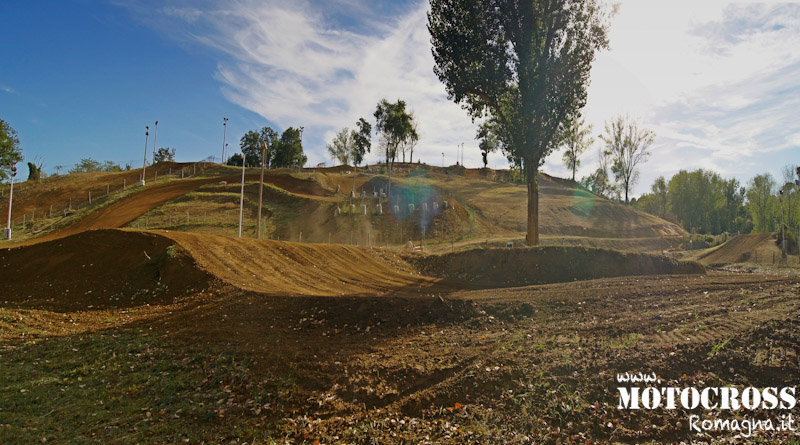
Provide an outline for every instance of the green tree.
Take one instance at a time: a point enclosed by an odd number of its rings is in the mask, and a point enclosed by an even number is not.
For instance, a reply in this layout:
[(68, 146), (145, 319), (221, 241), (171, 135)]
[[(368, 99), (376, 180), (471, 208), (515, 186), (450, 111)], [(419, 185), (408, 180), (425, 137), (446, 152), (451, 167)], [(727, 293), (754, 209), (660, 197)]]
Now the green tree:
[(38, 165), (32, 161), (27, 163), (29, 171), (28, 181), (40, 182), (42, 178), (42, 169), (43, 165), (41, 163)]
[(353, 161), (355, 166), (360, 165), (363, 161), (366, 153), (370, 152), (371, 146), (371, 136), (372, 128), (371, 124), (362, 117), (356, 123), (358, 130), (353, 136), (354, 144)]
[(344, 126), (341, 130), (336, 133), (331, 143), (327, 144), (327, 149), (332, 158), (337, 161), (342, 165), (349, 165), (350, 161), (352, 160), (355, 148), (355, 143), (354, 139), (357, 133)]
[(596, 51), (607, 46), (607, 19), (594, 0), (560, 0), (538, 1), (502, 0), (431, 0), (428, 22), (435, 64), (434, 72), (445, 85), (449, 98), (462, 105), (473, 118), (486, 118), (496, 129), (496, 135), (512, 159), (521, 161), (528, 190), (527, 245), (538, 245), (538, 170), (549, 153), (560, 144), (564, 126), (578, 115), (585, 102), (590, 70)]
[(599, 166), (593, 173), (588, 176), (581, 179), (580, 184), (585, 188), (598, 195), (611, 199), (618, 195), (617, 189), (610, 179), (608, 165), (609, 161), (607, 153), (601, 150), (599, 152), (598, 160)]
[(774, 204), (774, 192), (776, 185), (773, 177), (769, 174), (758, 175), (751, 179), (748, 185), (746, 193), (747, 203), (747, 209), (752, 218), (755, 232), (768, 232), (772, 230), (772, 207)]
[(417, 138), (414, 128), (412, 115), (406, 109), (406, 105), (405, 101), (399, 99), (394, 103), (390, 103), (386, 99), (382, 99), (377, 105), (374, 114), (376, 121), (376, 130), (383, 136), (386, 141), (386, 161), (389, 169), (397, 157), (399, 148), (413, 138)]
[(17, 131), (9, 124), (0, 118), (0, 180), (6, 180), (10, 178), (11, 167), (22, 160), (22, 152), (20, 148), (20, 143)]
[(583, 118), (575, 121), (566, 127), (566, 131), (564, 137), (563, 145), (565, 149), (562, 159), (564, 163), (572, 172), (572, 180), (575, 181), (577, 168), (581, 165), (580, 156), (584, 152), (594, 143), (594, 139), (590, 135), (592, 129), (592, 125), (586, 126)]
[(101, 171), (102, 165), (101, 163), (91, 158), (83, 158), (70, 169), (68, 173), (79, 173), (94, 172)]
[(406, 109), (406, 105), (405, 101), (399, 99), (394, 103), (390, 103), (386, 99), (382, 99), (377, 105), (374, 114), (376, 121), (376, 129), (381, 135), (385, 145), (386, 163), (389, 176), (388, 191), (390, 197), (391, 185), (391, 176), (392, 168), (398, 153), (398, 148), (412, 140), (418, 139), (418, 135), (414, 129), (413, 119), (412, 115)]
[(669, 205), (682, 227), (691, 232), (706, 233), (711, 232), (712, 221), (712, 211), (714, 207), (715, 198), (710, 178), (713, 173), (702, 170), (691, 172), (681, 170), (678, 174), (674, 175), (668, 184), (669, 200)]
[(668, 217), (668, 203), (669, 198), (667, 182), (663, 176), (657, 178), (651, 186), (651, 193), (643, 194), (636, 202), (636, 208), (651, 214), (664, 218)]
[(627, 117), (619, 116), (604, 124), (606, 134), (599, 137), (606, 143), (606, 150), (611, 160), (611, 171), (624, 194), (625, 203), (629, 203), (629, 192), (638, 180), (639, 173), (636, 167), (641, 163), (645, 162), (650, 154), (646, 149), (655, 141), (655, 135), (652, 131), (645, 129), (640, 130), (637, 123)]
[(167, 162), (171, 162), (175, 160), (176, 149), (167, 147), (161, 147), (155, 152), (154, 157), (154, 163), (163, 162), (161, 161)]
[[(245, 156), (246, 161), (248, 166), (261, 166), (262, 160), (262, 143), (267, 143), (267, 148), (264, 152), (264, 163), (267, 168), (271, 169), (280, 140), (277, 132), (270, 127), (266, 126), (258, 131), (248, 131), (240, 140), (240, 147)], [(241, 166), (241, 161), (236, 161), (239, 166)], [(228, 165), (233, 165), (229, 160)]]
[(275, 146), (274, 154), (274, 158), (271, 165), (272, 168), (293, 167), (301, 167), (307, 162), (307, 158), (303, 151), (300, 130), (289, 126), (281, 135)]
[(668, 213), (668, 205), (669, 201), (668, 192), (668, 186), (665, 177), (661, 176), (656, 179), (651, 187), (654, 199), (655, 210), (655, 214), (661, 217), (666, 217)]
[(123, 170), (118, 164), (108, 160), (101, 162), (95, 160), (91, 158), (83, 158), (70, 169), (69, 173), (105, 172), (118, 172)]
[(479, 147), (482, 157), (482, 161), (484, 164), (484, 168), (488, 168), (488, 155), (491, 153), (501, 149), (500, 143), (491, 128), (491, 125), (487, 122), (483, 122), (478, 129), (475, 138), (479, 140)]
[(242, 166), (243, 156), (239, 153), (234, 153), (233, 155), (229, 157), (226, 163), (226, 165), (233, 166)]
[(362, 116), (356, 123), (358, 130), (352, 133), (353, 143), (354, 146), (352, 155), (354, 164), (353, 183), (353, 194), (355, 194), (356, 176), (358, 166), (363, 162), (365, 154), (371, 150), (371, 136), (372, 126)]

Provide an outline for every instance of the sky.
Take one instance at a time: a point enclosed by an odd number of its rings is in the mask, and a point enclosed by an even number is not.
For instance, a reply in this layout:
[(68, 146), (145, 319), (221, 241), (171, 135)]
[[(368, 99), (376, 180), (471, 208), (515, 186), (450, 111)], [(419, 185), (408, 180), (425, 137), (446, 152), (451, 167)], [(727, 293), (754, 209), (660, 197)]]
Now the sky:
[[(165, 1), (107, 0), (0, 2), (2, 53), (5, 61), (0, 66), (0, 116), (18, 131), (25, 159), (43, 162), (48, 173), (87, 157), (141, 167), (145, 149), (145, 126), (149, 124), (148, 161), (153, 149), (156, 119), (158, 123), (157, 146), (176, 148), (178, 161), (194, 161), (222, 154), (224, 116), (229, 119), (225, 136), (229, 154), (238, 150), (238, 139), (247, 131), (269, 126), (281, 131), (288, 127), (304, 127), (303, 142), (311, 166), (323, 161), (331, 165), (325, 146), (340, 127), (354, 127), (359, 117), (371, 118), (377, 101), (403, 99), (417, 116), (421, 138), (414, 157), (435, 165), (454, 164), (462, 142), (466, 167), (482, 167), (473, 122), (460, 106), (448, 100), (443, 84), (435, 77), (426, 22), (427, 1), (312, 0), (169, 0)], [(592, 126), (596, 142), (584, 156), (578, 178), (595, 170), (605, 121), (625, 114), (657, 135), (632, 195), (646, 193), (656, 176), (670, 177), (682, 169), (710, 169), (745, 183), (754, 175), (767, 172), (780, 179), (783, 165), (800, 163), (800, 3), (630, 0), (621, 2), (610, 26), (610, 49), (597, 53), (583, 115)], [(541, 170), (557, 176), (569, 177), (558, 150), (549, 156)], [(505, 157), (500, 154), (490, 156), (489, 167), (507, 168)], [(374, 152), (366, 157), (371, 163), (379, 159)]]

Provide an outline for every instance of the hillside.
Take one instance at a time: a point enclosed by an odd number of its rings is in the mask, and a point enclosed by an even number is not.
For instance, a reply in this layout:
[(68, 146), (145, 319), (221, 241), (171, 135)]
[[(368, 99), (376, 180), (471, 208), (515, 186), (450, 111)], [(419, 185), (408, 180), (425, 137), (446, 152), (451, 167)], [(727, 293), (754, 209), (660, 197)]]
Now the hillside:
[[(356, 198), (349, 197), (355, 183), (348, 166), (300, 172), (284, 170), (268, 171), (265, 177), (263, 237), (268, 239), (367, 245), (404, 245), (409, 241), (437, 250), (488, 243), (503, 247), (507, 241), (523, 244), (525, 231), (527, 194), (524, 185), (510, 181), (507, 171), (500, 171), (406, 164), (399, 166), (392, 179), (393, 206), (377, 196), (388, 189), (388, 178), (374, 166), (359, 170), (355, 182)], [(163, 229), (223, 235), (238, 235), (240, 176), (238, 168), (205, 164), (181, 164), (170, 163), (148, 168), (148, 178), (160, 174), (158, 181), (148, 180), (148, 187), (129, 186), (137, 183), (141, 170), (116, 173), (75, 174), (52, 178), (41, 184), (21, 183), (15, 191), (14, 214), (17, 225), (14, 245), (26, 239), (41, 241), (58, 238), (90, 229), (117, 228)], [(571, 181), (555, 178), (542, 174), (540, 178), (540, 228), (543, 245), (570, 245), (638, 251), (658, 251), (674, 246), (685, 232), (674, 224), (592, 194)], [(258, 200), (258, 169), (247, 169), (246, 180), (243, 235), (255, 237)], [(72, 202), (72, 211), (58, 210)], [(94, 194), (93, 203), (88, 203), (89, 193)], [(50, 217), (50, 205), (56, 209)]]

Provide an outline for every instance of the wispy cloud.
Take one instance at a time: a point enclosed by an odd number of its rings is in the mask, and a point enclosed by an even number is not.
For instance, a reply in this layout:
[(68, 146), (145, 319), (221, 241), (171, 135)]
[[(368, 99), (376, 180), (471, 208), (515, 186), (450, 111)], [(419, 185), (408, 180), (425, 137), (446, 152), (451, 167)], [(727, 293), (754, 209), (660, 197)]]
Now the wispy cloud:
[[(585, 115), (596, 134), (602, 132), (604, 122), (617, 114), (630, 114), (658, 134), (650, 162), (645, 165), (636, 193), (645, 192), (655, 176), (673, 174), (682, 168), (710, 168), (743, 180), (765, 169), (759, 161), (764, 155), (790, 157), (786, 153), (797, 149), (800, 138), (800, 75), (800, 4), (735, 4), (722, 0), (695, 1), (677, 0), (670, 2), (625, 1), (611, 28), (611, 50), (599, 54), (594, 67)], [(304, 126), (311, 162), (328, 160), (323, 146), (340, 126), (353, 126), (359, 116), (370, 118), (378, 100), (403, 98), (419, 117), (422, 140), (416, 150), (426, 162), (439, 163), (445, 151), (448, 163), (454, 162), (456, 145), (465, 141), (467, 165), (480, 166), (480, 156), (474, 138), (474, 126), (464, 111), (448, 100), (443, 86), (432, 72), (433, 63), (426, 23), (427, 1), (375, 2), (364, 0), (334, 0), (323, 3), (309, 0), (235, 0), (224, 2), (176, 0), (160, 10), (168, 34), (212, 49), (220, 56), (215, 74), (227, 99), (281, 127)], [(546, 160), (545, 172), (567, 175), (557, 151)], [(599, 144), (588, 153), (579, 177), (591, 171)], [(506, 165), (499, 153), (491, 158), (490, 165)]]
[[(318, 4), (302, 1), (267, 2), (240, 0), (191, 15), (193, 21), (185, 32), (198, 43), (229, 55), (219, 62), (215, 76), (223, 86), (223, 93), (230, 101), (257, 113), (280, 127), (304, 126), (312, 163), (327, 160), (324, 145), (339, 127), (353, 126), (359, 117), (371, 118), (378, 100), (405, 100), (419, 120), (422, 137), (414, 156), (431, 163), (440, 161), (443, 150), (452, 153), (448, 162), (454, 162), (455, 144), (472, 141), (474, 127), (466, 113), (447, 99), (445, 89), (433, 73), (433, 65), (426, 23), (427, 2), (416, 1), (402, 5), (378, 5), (359, 0), (341, 0), (328, 3), (323, 10)], [(172, 8), (167, 14), (188, 22), (179, 8)], [(479, 156), (476, 148), (472, 157), (476, 166)]]
[[(790, 155), (800, 150), (796, 136), (800, 131), (800, 122), (796, 118), (800, 110), (800, 11), (800, 4), (730, 4), (721, 1), (652, 3), (631, 1), (622, 3), (621, 12), (611, 27), (611, 51), (600, 54), (593, 70), (593, 82), (586, 111), (587, 120), (595, 124), (595, 130), (602, 129), (602, 122), (619, 113), (631, 113), (657, 134), (650, 161), (644, 165), (637, 193), (646, 192), (656, 175), (670, 176), (680, 169), (708, 168), (744, 181), (755, 174), (772, 169), (776, 175), (781, 162), (790, 163)], [(764, 155), (779, 161), (777, 165), (764, 165)], [(584, 175), (593, 167), (593, 157), (589, 157)]]
[(6, 93), (13, 94), (17, 92), (12, 88), (8, 86), (4, 85), (0, 85), (0, 91), (2, 91)]

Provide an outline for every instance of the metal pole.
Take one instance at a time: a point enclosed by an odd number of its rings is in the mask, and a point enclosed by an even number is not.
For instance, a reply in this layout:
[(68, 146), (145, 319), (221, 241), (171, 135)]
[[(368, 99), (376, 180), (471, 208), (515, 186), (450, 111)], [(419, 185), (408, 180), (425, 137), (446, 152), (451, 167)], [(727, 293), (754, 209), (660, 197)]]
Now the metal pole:
[(245, 178), (245, 169), (246, 161), (245, 163), (246, 158), (244, 153), (242, 150), (242, 164), (243, 162), (242, 171), (241, 193), (240, 198), (240, 205), (239, 226), (238, 237), (241, 238), (242, 229), (243, 209), (244, 184)]
[(145, 182), (146, 160), (147, 150), (148, 144), (149, 130), (149, 126), (146, 126), (146, 141), (144, 149), (143, 169), (142, 174), (140, 185), (145, 187)]
[(11, 170), (11, 178), (9, 198), (8, 219), (5, 239), (11, 240), (12, 236), (11, 222), (12, 212), (13, 191), (14, 179), (17, 172), (16, 165), (12, 165)]
[(223, 120), (224, 131), (223, 136), (222, 157), (220, 164), (224, 164), (225, 162), (225, 152), (226, 144), (225, 142), (226, 138), (226, 133), (228, 117), (224, 117)]
[(154, 139), (153, 154), (153, 158), (152, 158), (155, 165), (156, 150), (157, 144), (157, 129), (158, 121), (155, 121)]
[(265, 168), (265, 154), (267, 146), (265, 141), (262, 141), (261, 144), (262, 148), (261, 171), (259, 186), (259, 195), (258, 216), (257, 239), (261, 240), (262, 211), (263, 185), (264, 172)]

